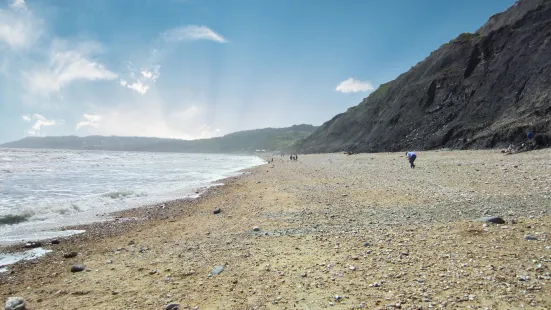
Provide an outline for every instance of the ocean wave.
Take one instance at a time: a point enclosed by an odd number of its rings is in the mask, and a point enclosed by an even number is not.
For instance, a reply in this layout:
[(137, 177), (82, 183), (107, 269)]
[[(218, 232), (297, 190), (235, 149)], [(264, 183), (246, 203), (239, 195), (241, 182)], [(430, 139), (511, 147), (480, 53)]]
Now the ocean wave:
[(121, 199), (129, 197), (138, 197), (147, 196), (147, 193), (143, 192), (139, 193), (137, 193), (133, 191), (112, 191), (114, 192), (109, 192), (101, 195), (102, 197), (114, 199)]
[(18, 214), (12, 214), (0, 215), (0, 226), (5, 225), (12, 225), (17, 224), (28, 221), (35, 214), (31, 211), (25, 211), (25, 212)]

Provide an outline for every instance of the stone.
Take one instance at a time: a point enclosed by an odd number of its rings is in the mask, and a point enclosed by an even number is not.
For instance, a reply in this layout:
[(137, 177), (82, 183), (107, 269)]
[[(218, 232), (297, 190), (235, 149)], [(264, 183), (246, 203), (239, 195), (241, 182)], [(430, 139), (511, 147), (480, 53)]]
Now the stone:
[(49, 242), (54, 245), (60, 244), (60, 240), (56, 239), (54, 239)]
[(35, 248), (43, 246), (41, 242), (28, 242), (26, 243), (25, 243), (24, 247), (27, 248)]
[(524, 240), (531, 241), (539, 240), (537, 238), (537, 237), (529, 235), (525, 235), (524, 238)]
[(78, 254), (77, 252), (73, 251), (65, 253), (63, 255), (64, 258), (73, 258), (77, 256)]
[(176, 303), (170, 303), (172, 304), (168, 304), (165, 308), (165, 310), (178, 310), (180, 309), (180, 305)]
[(366, 247), (370, 246), (369, 242), (365, 242), (364, 241), (363, 246)]
[(71, 272), (75, 273), (76, 272), (81, 272), (85, 270), (86, 269), (85, 265), (73, 265), (71, 268)]
[(217, 208), (213, 210), (213, 214), (217, 214), (221, 213), (221, 209), (219, 208)]
[(482, 217), (476, 220), (486, 223), (497, 224), (504, 224), (506, 223), (504, 219), (500, 217)]
[(211, 271), (212, 276), (213, 275), (217, 275), (223, 272), (224, 271), (224, 267), (222, 266), (218, 266), (214, 267)]
[(8, 298), (5, 305), (5, 310), (23, 310), (27, 309), (26, 306), (25, 300), (23, 298), (19, 297), (8, 297)]
[(251, 229), (256, 232), (260, 231), (260, 227), (256, 226), (255, 226)]

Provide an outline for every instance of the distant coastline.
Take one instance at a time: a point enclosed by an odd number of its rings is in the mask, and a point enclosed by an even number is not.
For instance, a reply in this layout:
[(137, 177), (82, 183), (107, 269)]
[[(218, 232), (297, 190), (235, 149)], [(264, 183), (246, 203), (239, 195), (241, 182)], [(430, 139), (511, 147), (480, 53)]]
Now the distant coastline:
[(263, 150), (267, 152), (285, 152), (293, 149), (294, 145), (311, 134), (318, 127), (303, 124), (284, 128), (268, 128), (236, 132), (224, 136), (207, 139), (190, 140), (144, 137), (96, 136), (88, 136), (84, 137), (72, 136), (28, 137), (16, 141), (0, 144), (0, 148), (59, 149), (76, 150), (128, 151), (163, 152), (196, 153), (239, 154), (249, 155), (258, 154), (257, 150)]

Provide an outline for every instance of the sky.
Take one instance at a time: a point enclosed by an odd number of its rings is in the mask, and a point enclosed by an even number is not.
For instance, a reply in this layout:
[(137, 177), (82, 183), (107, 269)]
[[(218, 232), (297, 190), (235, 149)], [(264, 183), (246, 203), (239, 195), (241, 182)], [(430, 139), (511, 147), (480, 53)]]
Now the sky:
[(474, 32), (492, 15), (511, 6), (515, 0), (463, 0), (459, 1), (415, 0), (160, 0), (0, 0), (0, 143), (31, 136), (72, 135), (102, 135), (147, 136), (188, 139), (208, 138), (242, 130), (270, 127), (284, 127), (303, 123), (319, 125), (360, 102), (381, 84), (390, 81), (423, 59), (440, 46), (463, 32)]

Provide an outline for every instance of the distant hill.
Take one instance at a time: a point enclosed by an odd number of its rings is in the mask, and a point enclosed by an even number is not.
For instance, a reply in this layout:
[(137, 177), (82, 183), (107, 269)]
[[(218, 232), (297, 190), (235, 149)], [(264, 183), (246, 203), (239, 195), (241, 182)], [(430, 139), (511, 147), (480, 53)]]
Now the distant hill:
[(549, 147), (551, 130), (551, 0), (519, 0), (505, 12), (494, 15), (475, 33), (464, 33), (432, 52), (429, 56), (393, 81), (382, 85), (358, 105), (326, 122), (311, 135), (296, 146), (298, 150), (305, 153), (342, 151), (371, 152), (447, 148), (492, 148), (525, 141), (527, 130), (535, 132), (541, 145)]
[(236, 132), (225, 136), (208, 139), (186, 140), (142, 137), (96, 136), (79, 137), (75, 136), (29, 137), (16, 141), (3, 144), (0, 147), (11, 148), (65, 149), (80, 150), (139, 151), (164, 152), (209, 153), (253, 153), (257, 150), (274, 151), (287, 151), (295, 143), (311, 134), (317, 127), (310, 125), (303, 124), (285, 128), (268, 128)]

